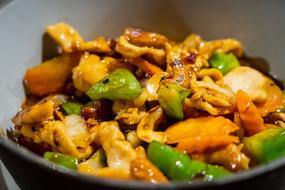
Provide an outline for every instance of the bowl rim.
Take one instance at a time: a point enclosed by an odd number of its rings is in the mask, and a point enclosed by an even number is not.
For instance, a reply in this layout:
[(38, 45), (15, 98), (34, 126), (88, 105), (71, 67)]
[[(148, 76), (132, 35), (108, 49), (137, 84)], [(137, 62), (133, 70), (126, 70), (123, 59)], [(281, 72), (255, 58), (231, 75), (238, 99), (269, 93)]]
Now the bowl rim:
[(172, 182), (168, 184), (156, 184), (148, 183), (136, 180), (131, 180), (127, 182), (127, 184), (125, 180), (115, 180), (82, 174), (76, 171), (70, 170), (52, 163), (45, 160), (28, 149), (22, 146), (17, 144), (13, 141), (11, 139), (0, 137), (0, 144), (5, 148), (17, 156), (22, 157), (26, 161), (35, 164), (36, 166), (49, 172), (56, 172), (58, 176), (63, 176), (70, 177), (77, 180), (91, 184), (101, 184), (102, 186), (117, 187), (121, 187), (127, 189), (165, 189), (188, 188), (192, 187), (193, 188), (214, 187), (226, 185), (239, 182), (248, 179), (270, 172), (280, 167), (285, 165), (285, 157), (278, 159), (267, 164), (260, 165), (253, 168), (249, 170), (234, 174), (230, 176), (215, 180), (207, 182), (201, 181), (187, 182), (183, 181), (177, 182)]
[[(130, 180), (126, 182), (125, 180), (115, 180), (93, 176), (83, 174), (76, 171), (70, 170), (60, 166), (47, 161), (42, 158), (23, 146), (19, 145), (10, 139), (5, 137), (0, 136), (0, 148), (4, 147), (8, 151), (9, 151), (17, 156), (22, 158), (27, 162), (35, 164), (36, 166), (49, 172), (55, 172), (57, 175), (62, 176), (70, 177), (74, 179), (79, 180), (83, 183), (83, 182), (87, 182), (90, 184), (100, 184), (111, 187), (120, 187), (126, 189), (165, 189), (188, 188), (195, 188), (214, 187), (226, 185), (239, 182), (248, 179), (255, 177), (271, 172), (280, 167), (285, 166), (285, 157), (275, 160), (269, 163), (257, 166), (246, 171), (241, 172), (230, 176), (215, 180), (207, 182), (200, 181), (188, 182), (172, 182), (168, 184), (158, 184), (148, 183), (136, 180)], [(0, 3), (0, 10), (9, 5), (13, 4), (14, 1), (10, 0), (5, 0)], [(3, 162), (5, 166), (5, 162), (3, 161)], [(14, 180), (17, 182), (17, 179)]]

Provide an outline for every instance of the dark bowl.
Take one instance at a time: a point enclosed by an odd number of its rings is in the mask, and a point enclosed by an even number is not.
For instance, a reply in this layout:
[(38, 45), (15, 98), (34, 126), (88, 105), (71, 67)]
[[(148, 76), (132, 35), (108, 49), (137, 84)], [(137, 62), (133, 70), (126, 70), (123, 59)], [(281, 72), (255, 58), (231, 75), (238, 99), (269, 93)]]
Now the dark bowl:
[(0, 78), (1, 82), (0, 89), (0, 97), (1, 101), (0, 110), (0, 158), (7, 168), (21, 189), (102, 189), (217, 189), (221, 190), (228, 189), (263, 189), (280, 190), (285, 188), (285, 159), (280, 159), (269, 164), (260, 166), (224, 179), (205, 183), (201, 182), (186, 183), (178, 182), (165, 186), (133, 181), (117, 181), (87, 176), (63, 169), (47, 162), (23, 147), (18, 146), (13, 142), (6, 138), (5, 131), (13, 126), (10, 119), (17, 111), (24, 97), (22, 82), (25, 70), (29, 67), (40, 63), (49, 53), (43, 36), (43, 32), (46, 26), (61, 21), (67, 22), (75, 26), (85, 38), (90, 39), (100, 35), (114, 37), (119, 35), (126, 26), (133, 26), (164, 34), (175, 40), (181, 40), (190, 32), (201, 34), (204, 39), (213, 39), (231, 37), (240, 40), (244, 45), (246, 54), (257, 68), (261, 68), (265, 72), (269, 72), (284, 82), (285, 60), (285, 1), (279, 0), (238, 1), (234, 0), (201, 1), (195, 0), (85, 0), (78, 1), (74, 0), (29, 0), (23, 1), (15, 0), (6, 4), (0, 8), (0, 49), (1, 61)]

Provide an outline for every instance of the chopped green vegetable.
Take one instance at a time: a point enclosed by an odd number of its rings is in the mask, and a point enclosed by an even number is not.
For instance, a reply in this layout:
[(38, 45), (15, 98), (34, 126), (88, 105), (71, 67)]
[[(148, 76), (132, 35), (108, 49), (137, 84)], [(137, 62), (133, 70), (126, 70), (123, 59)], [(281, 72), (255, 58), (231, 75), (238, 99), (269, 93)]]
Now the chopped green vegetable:
[(83, 105), (79, 103), (73, 102), (66, 102), (62, 104), (62, 107), (65, 113), (69, 115), (80, 115), (82, 107), (83, 107)]
[(209, 60), (210, 66), (219, 70), (224, 74), (228, 73), (230, 71), (235, 68), (240, 66), (238, 59), (231, 53), (227, 54), (223, 53), (214, 53)]
[(269, 162), (278, 158), (285, 156), (285, 147), (284, 149), (285, 141), (285, 129), (283, 128), (277, 128), (275, 129), (268, 129), (250, 137), (244, 138), (243, 142), (244, 144), (247, 149), (258, 162), (263, 163)]
[(204, 177), (204, 181), (210, 181), (214, 179), (218, 179), (222, 177), (230, 175), (230, 172), (223, 167), (220, 166), (207, 164), (206, 173), (206, 175)]
[(99, 106), (100, 102), (101, 101), (91, 101), (87, 102), (87, 103), (82, 106), (84, 107), (95, 107), (95, 108)]
[(102, 168), (107, 166), (105, 153), (103, 149), (98, 149), (87, 161), (80, 163), (83, 164), (87, 164), (93, 168), (97, 169), (98, 168)]
[(230, 175), (231, 173), (222, 167), (206, 164), (202, 162), (195, 160), (191, 160), (189, 156), (167, 145), (162, 144), (156, 141), (152, 141), (149, 146), (147, 150), (147, 155), (148, 159), (166, 175), (173, 180), (182, 180), (191, 181), (194, 177), (199, 176), (204, 176), (204, 180), (209, 181), (213, 179), (218, 179), (218, 178)]
[(57, 164), (70, 169), (76, 169), (77, 167), (78, 161), (75, 157), (59, 153), (53, 152), (45, 152), (43, 156), (43, 158), (49, 161)]
[(140, 95), (141, 91), (141, 87), (139, 82), (136, 78), (129, 70), (120, 68), (121, 69), (117, 69), (110, 74), (99, 81), (88, 90), (87, 95), (93, 100), (103, 99), (118, 100), (132, 100)]
[(158, 92), (158, 99), (159, 103), (163, 109), (169, 117), (177, 119), (182, 120), (184, 116), (183, 112), (183, 108), (182, 103), (185, 98), (190, 94), (190, 91), (176, 84), (161, 84), (159, 89)]

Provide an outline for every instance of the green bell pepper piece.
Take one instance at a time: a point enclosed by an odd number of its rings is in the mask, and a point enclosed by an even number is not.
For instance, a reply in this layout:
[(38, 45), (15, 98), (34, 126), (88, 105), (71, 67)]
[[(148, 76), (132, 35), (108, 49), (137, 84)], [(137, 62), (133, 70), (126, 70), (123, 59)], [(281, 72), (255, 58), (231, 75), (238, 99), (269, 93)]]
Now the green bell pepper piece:
[(167, 176), (172, 180), (176, 180), (191, 181), (195, 177), (199, 175), (204, 176), (204, 180), (209, 181), (213, 179), (217, 179), (231, 174), (231, 173), (222, 167), (218, 166), (211, 165), (195, 160), (191, 160), (189, 156), (167, 145), (162, 144), (156, 141), (152, 141), (149, 146), (147, 150), (147, 156), (150, 161), (157, 167)]
[(240, 66), (238, 59), (231, 53), (227, 54), (223, 53), (216, 53), (212, 55), (209, 60), (210, 66), (219, 70), (224, 74), (228, 73), (230, 71), (235, 68)]
[(132, 100), (140, 95), (141, 91), (141, 87), (139, 82), (136, 78), (129, 70), (120, 68), (121, 69), (117, 69), (110, 74), (99, 81), (88, 90), (87, 95), (93, 100), (103, 99), (118, 100)]
[(206, 175), (204, 177), (204, 181), (212, 181), (214, 179), (218, 179), (223, 177), (226, 176), (230, 175), (231, 173), (223, 167), (220, 166), (207, 164), (206, 173)]
[(93, 164), (97, 166), (97, 168), (102, 168), (107, 166), (106, 160), (106, 156), (104, 150), (102, 149), (98, 149), (91, 157), (89, 160), (90, 162), (91, 160)]
[(53, 152), (45, 152), (43, 156), (43, 158), (49, 161), (62, 166), (71, 169), (76, 169), (77, 167), (78, 161), (75, 157), (59, 153)]
[(65, 113), (69, 115), (80, 115), (83, 105), (79, 103), (75, 102), (66, 102), (62, 104), (62, 107)]
[(179, 85), (175, 84), (161, 84), (159, 89), (158, 92), (158, 100), (160, 105), (169, 117), (176, 119), (182, 120), (184, 116), (183, 111), (183, 107), (182, 103), (185, 98), (190, 94), (190, 91), (189, 90), (184, 88)]
[(283, 128), (279, 128), (275, 129), (268, 129), (250, 137), (244, 138), (243, 142), (246, 148), (256, 160), (257, 161), (261, 163), (266, 163), (281, 157), (285, 155), (285, 129)]
[(81, 163), (82, 164), (86, 164), (90, 166), (95, 169), (102, 168), (107, 166), (105, 153), (103, 149), (98, 149), (89, 159)]

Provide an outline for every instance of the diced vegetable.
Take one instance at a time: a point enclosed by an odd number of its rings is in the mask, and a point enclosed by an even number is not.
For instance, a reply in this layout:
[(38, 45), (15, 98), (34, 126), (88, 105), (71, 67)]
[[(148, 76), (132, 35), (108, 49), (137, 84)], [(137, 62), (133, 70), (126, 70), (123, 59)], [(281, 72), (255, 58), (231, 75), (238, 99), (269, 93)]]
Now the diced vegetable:
[(45, 152), (45, 155), (44, 153), (43, 158), (49, 161), (57, 164), (70, 169), (76, 169), (77, 167), (78, 161), (75, 157), (59, 153), (53, 152)]
[(117, 69), (110, 74), (99, 81), (88, 90), (87, 94), (91, 99), (96, 100), (100, 99), (121, 100), (131, 100), (135, 98), (140, 95), (141, 91), (141, 87), (139, 82), (136, 78), (129, 70), (120, 68), (121, 69)]
[(223, 177), (226, 176), (230, 175), (230, 172), (223, 167), (222, 166), (214, 165), (207, 164), (206, 171), (207, 171), (205, 177), (204, 176), (204, 181), (212, 181), (214, 179), (218, 179)]
[(202, 162), (196, 160), (192, 160), (185, 154), (167, 145), (162, 144), (156, 141), (152, 141), (149, 146), (147, 150), (147, 156), (150, 161), (172, 180), (180, 180), (191, 181), (195, 176), (201, 175), (205, 177), (204, 180), (208, 180), (215, 179), (225, 176), (230, 175), (230, 172), (225, 169), (224, 168), (206, 164)]
[(273, 129), (268, 129), (253, 136), (245, 138), (243, 141), (244, 144), (247, 149), (257, 161), (262, 163), (271, 161), (283, 156), (285, 156), (285, 147), (284, 149), (285, 141), (285, 129), (283, 128), (271, 128)]
[(168, 128), (165, 132), (167, 135), (167, 144), (173, 144), (177, 143), (183, 139), (191, 137), (204, 136), (228, 135), (233, 132), (238, 131), (239, 127), (229, 120), (221, 116), (217, 117), (215, 117), (209, 116), (211, 117), (206, 117), (192, 118), (176, 123)]
[(183, 108), (182, 103), (185, 98), (189, 95), (190, 91), (176, 84), (161, 84), (159, 89), (158, 92), (158, 100), (161, 106), (168, 116), (173, 118), (181, 120), (184, 116), (183, 112)]
[(179, 150), (184, 151), (185, 151), (189, 154), (193, 153), (202, 152), (219, 148), (224, 147), (232, 143), (238, 143), (239, 141), (238, 137), (229, 135), (214, 135), (210, 136), (199, 136), (191, 137), (180, 140), (176, 148)]
[(65, 54), (46, 61), (43, 63), (27, 70), (24, 79), (25, 84), (27, 89), (30, 94), (37, 96), (43, 96), (47, 95), (61, 92), (66, 84), (67, 79), (71, 74), (74, 67), (78, 64), (79, 58), (78, 54)]
[(66, 114), (71, 115), (80, 115), (82, 107), (83, 107), (83, 105), (79, 103), (75, 102), (66, 102), (62, 104), (62, 107)]
[(248, 136), (249, 135), (250, 136), (258, 133), (266, 129), (264, 125), (263, 119), (260, 115), (257, 108), (253, 103), (248, 95), (244, 92), (240, 90), (237, 93), (236, 98), (237, 96), (237, 106), (240, 117), (244, 128)]
[(127, 131), (126, 138), (126, 139), (132, 146), (134, 148), (138, 147), (141, 143), (141, 142), (137, 135), (136, 131), (129, 131), (128, 133)]
[(223, 53), (214, 53), (209, 60), (211, 67), (218, 69), (224, 74), (228, 73), (230, 71), (235, 68), (240, 66), (239, 62), (235, 56), (231, 53), (227, 54)]
[(102, 168), (107, 166), (105, 153), (103, 149), (98, 149), (88, 160), (83, 162), (78, 165), (78, 169), (79, 171), (83, 171), (87, 170), (91, 168), (91, 169), (95, 169)]

